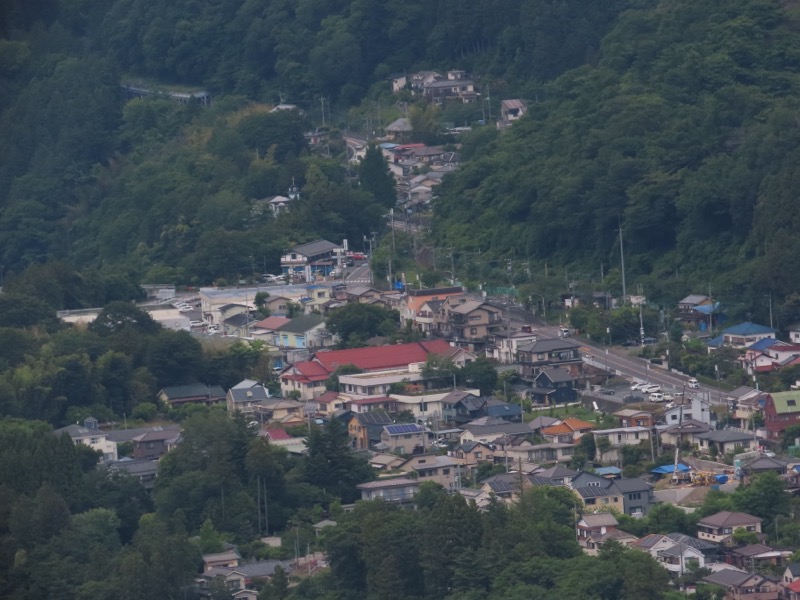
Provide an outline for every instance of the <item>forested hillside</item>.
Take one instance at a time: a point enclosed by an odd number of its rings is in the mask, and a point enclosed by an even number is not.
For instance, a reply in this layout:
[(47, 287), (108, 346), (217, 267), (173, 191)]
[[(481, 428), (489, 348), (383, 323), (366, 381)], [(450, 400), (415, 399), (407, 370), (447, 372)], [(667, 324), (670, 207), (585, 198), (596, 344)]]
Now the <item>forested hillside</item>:
[(628, 273), (645, 282), (648, 295), (677, 299), (693, 285), (707, 292), (708, 285), (731, 301), (762, 304), (763, 293), (771, 292), (780, 298), (799, 288), (796, 184), (800, 143), (797, 94), (800, 89), (800, 14), (796, 3), (756, 0), (701, 2), (678, 1), (643, 4), (622, 14), (604, 39), (596, 62), (573, 70), (547, 85), (538, 102), (531, 103), (529, 116), (447, 182), (437, 207), (438, 234), (455, 247), (579, 266), (599, 274), (601, 262), (619, 268), (619, 225), (623, 227)]
[[(358, 239), (383, 227), (387, 205), (346, 169), (342, 131), (366, 126), (375, 131), (399, 115), (398, 100), (416, 102), (407, 95), (392, 97), (385, 79), (391, 72), (459, 68), (471, 72), (491, 114), (500, 98), (521, 97), (529, 102), (529, 117), (498, 137), (488, 125), (465, 147), (463, 170), (445, 183), (435, 210), (434, 244), (498, 259), (523, 259), (535, 277), (547, 265), (580, 273), (612, 273), (609, 285), (619, 287), (619, 226), (623, 227), (629, 282), (641, 283), (649, 296), (665, 301), (700, 287), (758, 317), (766, 292), (779, 304), (800, 285), (794, 183), (798, 152), (797, 90), (800, 52), (797, 3), (774, 0), (615, 2), (528, 0), (516, 4), (356, 0), (174, 2), (11, 0), (0, 7), (0, 269), (9, 280), (32, 264), (61, 259), (93, 277), (203, 284), (275, 269), (282, 248), (318, 237)], [(125, 102), (118, 85), (123, 79), (208, 89), (216, 100), (210, 110), (154, 99)], [(254, 209), (253, 200), (284, 192), (294, 180), (303, 193), (297, 210), (279, 219)], [(302, 135), (319, 124), (325, 114), (330, 135), (324, 147), (310, 148)], [(280, 100), (300, 105), (306, 118), (268, 113)], [(476, 121), (475, 111), (444, 108), (441, 119)], [(491, 268), (480, 279), (498, 279)]]

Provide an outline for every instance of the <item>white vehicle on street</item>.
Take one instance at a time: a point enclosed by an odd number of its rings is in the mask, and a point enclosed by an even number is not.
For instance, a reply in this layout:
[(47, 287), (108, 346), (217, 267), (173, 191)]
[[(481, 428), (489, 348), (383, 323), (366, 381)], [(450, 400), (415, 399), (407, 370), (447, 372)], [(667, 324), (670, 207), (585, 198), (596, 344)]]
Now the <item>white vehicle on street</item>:
[(693, 378), (690, 378), (687, 383), (687, 386), (691, 389), (699, 389), (700, 385), (697, 379)]
[(663, 401), (670, 402), (674, 400), (675, 396), (671, 393), (667, 392), (668, 393), (663, 393)]
[(651, 393), (649, 396), (649, 401), (652, 402), (663, 402), (665, 399), (664, 395), (660, 393), (656, 392), (657, 393)]
[(662, 390), (661, 389), (660, 385), (654, 384), (649, 384), (651, 385), (646, 385), (640, 390), (646, 394), (658, 393)]
[(641, 391), (647, 384), (643, 382), (634, 382), (630, 387), (630, 391)]

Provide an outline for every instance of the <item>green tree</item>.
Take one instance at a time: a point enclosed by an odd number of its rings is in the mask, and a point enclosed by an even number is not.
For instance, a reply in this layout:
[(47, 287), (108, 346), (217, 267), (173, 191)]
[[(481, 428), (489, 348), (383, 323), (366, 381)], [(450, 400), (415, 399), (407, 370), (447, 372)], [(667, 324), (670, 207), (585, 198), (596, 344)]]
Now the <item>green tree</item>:
[(355, 347), (363, 345), (367, 339), (378, 335), (389, 336), (396, 332), (399, 322), (399, 312), (379, 304), (370, 304), (352, 303), (331, 311), (326, 320), (326, 324), (329, 330), (340, 338), (340, 347)]
[(393, 207), (396, 203), (395, 181), (389, 169), (381, 150), (373, 144), (369, 144), (365, 153), (364, 158), (359, 165), (359, 182), (362, 188), (373, 196), (376, 202), (388, 208)]
[(480, 357), (475, 360), (464, 365), (458, 372), (458, 377), (466, 386), (479, 388), (481, 396), (491, 395), (497, 385), (498, 375), (497, 371), (490, 361), (484, 357)]

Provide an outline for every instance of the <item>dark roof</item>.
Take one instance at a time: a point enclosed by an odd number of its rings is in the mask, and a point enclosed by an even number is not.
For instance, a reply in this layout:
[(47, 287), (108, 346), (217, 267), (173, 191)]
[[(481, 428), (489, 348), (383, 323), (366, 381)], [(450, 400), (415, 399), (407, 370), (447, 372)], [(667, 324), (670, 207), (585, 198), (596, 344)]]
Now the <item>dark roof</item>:
[(557, 465), (542, 471), (536, 475), (552, 479), (561, 478), (572, 478), (578, 475), (578, 472), (568, 468), (561, 465)]
[(256, 321), (246, 313), (240, 313), (224, 319), (223, 323), (230, 326), (235, 327), (244, 327), (249, 323), (253, 323)]
[(141, 434), (131, 439), (132, 441), (139, 442), (149, 442), (173, 440), (177, 440), (181, 435), (180, 431), (170, 430), (164, 430), (160, 431), (152, 431)]
[(555, 350), (572, 349), (580, 348), (580, 344), (568, 339), (554, 338), (543, 338), (528, 344), (524, 344), (518, 347), (518, 351), (538, 353), (539, 352), (547, 352)]
[(582, 498), (592, 498), (606, 496), (618, 493), (615, 489), (599, 486), (587, 486), (585, 487), (573, 488)]
[(698, 525), (714, 527), (732, 527), (748, 525), (752, 524), (756, 522), (760, 523), (763, 520), (758, 517), (746, 513), (740, 512), (722, 511), (704, 518), (698, 520)]
[(509, 435), (520, 434), (530, 434), (531, 430), (526, 423), (504, 423), (503, 424), (489, 425), (473, 425), (469, 423), (463, 426), (464, 429), (474, 435), (488, 434), (497, 433)]
[(165, 394), (169, 400), (177, 400), (191, 398), (224, 398), (226, 394), (220, 386), (210, 386), (203, 384), (189, 384), (191, 385), (172, 386), (163, 388), (161, 392)]
[(273, 331), (277, 332), (300, 333), (304, 333), (325, 322), (324, 316), (313, 314), (298, 316), (278, 327)]
[(420, 425), (416, 424), (398, 424), (388, 425), (384, 426), (384, 430), (390, 435), (417, 434), (422, 433), (423, 429)]
[(133, 440), (133, 438), (152, 431), (170, 431), (177, 434), (180, 430), (180, 426), (176, 424), (173, 425), (168, 425), (118, 430), (105, 431), (103, 432), (106, 436), (107, 440), (119, 443)]
[(556, 383), (575, 381), (575, 377), (570, 374), (566, 369), (553, 368), (549, 369), (545, 369), (534, 379), (537, 380), (542, 376), (547, 377), (551, 382)]
[(730, 430), (716, 430), (698, 434), (695, 437), (708, 440), (713, 442), (724, 443), (752, 440), (753, 436), (752, 433)]
[(793, 562), (786, 566), (787, 571), (788, 569), (790, 573), (793, 577), (800, 577), (800, 562)]
[(124, 471), (134, 476), (140, 477), (146, 475), (155, 475), (158, 470), (159, 461), (155, 460), (144, 460), (128, 458), (124, 458), (118, 461), (109, 462), (105, 463), (101, 463), (101, 466), (112, 470)]
[(381, 426), (393, 423), (391, 418), (384, 410), (376, 410), (362, 413), (353, 413), (353, 416), (356, 418), (360, 425), (379, 425)]
[(538, 416), (530, 421), (528, 425), (531, 429), (536, 430), (551, 426), (559, 422), (559, 420), (553, 417), (545, 416)]
[(292, 248), (293, 252), (305, 255), (311, 257), (330, 252), (339, 247), (338, 245), (323, 239), (321, 239), (301, 245)]
[(250, 388), (231, 388), (229, 392), (234, 403), (257, 402), (263, 401), (269, 399), (265, 388), (261, 385)]
[(732, 587), (739, 586), (752, 576), (748, 573), (732, 569), (722, 569), (702, 578), (703, 581), (714, 584), (720, 585), (724, 587)]
[(407, 294), (412, 297), (421, 296), (437, 296), (443, 294), (451, 294), (463, 292), (463, 288), (459, 286), (453, 287), (434, 288), (426, 289), (411, 289), (407, 290)]
[(651, 486), (640, 477), (635, 477), (633, 478), (625, 478), (614, 480), (614, 485), (623, 493), (629, 493), (650, 490)]

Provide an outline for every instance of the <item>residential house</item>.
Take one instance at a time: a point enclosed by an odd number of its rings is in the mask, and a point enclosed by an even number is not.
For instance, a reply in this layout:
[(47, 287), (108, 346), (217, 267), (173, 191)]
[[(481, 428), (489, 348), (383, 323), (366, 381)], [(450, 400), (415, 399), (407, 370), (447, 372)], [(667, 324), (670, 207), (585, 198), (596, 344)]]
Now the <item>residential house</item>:
[(800, 474), (794, 469), (788, 469), (790, 462), (777, 457), (762, 456), (749, 462), (740, 468), (741, 482), (745, 485), (751, 481), (753, 477), (757, 476), (766, 472), (775, 472), (782, 480), (787, 490), (797, 489), (800, 477)]
[(463, 294), (456, 296), (449, 296), (444, 300), (435, 319), (436, 323), (436, 331), (438, 335), (450, 338), (459, 345), (466, 345), (475, 342), (485, 342), (490, 334), (502, 326), (503, 322), (501, 310), (484, 301), (481, 297), (468, 294)]
[(626, 478), (614, 479), (613, 483), (622, 496), (624, 513), (637, 518), (647, 516), (652, 508), (657, 502), (654, 493), (653, 487), (640, 477)]
[(467, 79), (464, 71), (448, 71), (447, 77), (430, 82), (423, 86), (422, 91), (423, 96), (430, 102), (436, 104), (442, 104), (446, 102), (455, 100), (464, 103), (468, 103), (475, 102), (479, 96), (475, 91), (474, 84), (472, 80)]
[(397, 467), (399, 470), (416, 474), (418, 481), (431, 481), (440, 485), (446, 490), (450, 492), (454, 491), (457, 487), (457, 477), (460, 466), (460, 462), (451, 457), (432, 454), (420, 454), (412, 456)]
[(702, 578), (702, 582), (722, 587), (725, 591), (724, 600), (777, 600), (781, 597), (779, 584), (776, 578), (756, 573), (746, 572), (736, 569), (726, 568), (711, 573)]
[(781, 582), (784, 586), (795, 582), (800, 581), (800, 562), (792, 562), (788, 564), (784, 570), (782, 575)]
[(694, 568), (705, 568), (709, 565), (718, 562), (719, 548), (713, 543), (680, 533), (664, 534), (648, 534), (632, 544), (631, 547), (649, 554), (674, 576), (678, 576)]
[(424, 451), (425, 443), (425, 430), (421, 425), (414, 423), (402, 423), (400, 424), (393, 424), (383, 425), (380, 434), (380, 439), (381, 447), (386, 450), (398, 454), (411, 454), (418, 451)]
[(188, 404), (198, 404), (211, 405), (225, 402), (226, 398), (226, 393), (219, 385), (211, 386), (203, 384), (189, 384), (191, 385), (174, 386), (166, 387), (159, 391), (157, 398), (162, 403), (167, 406), (174, 407), (182, 406)]
[(114, 462), (103, 462), (102, 465), (115, 472), (123, 472), (137, 480), (142, 487), (149, 492), (153, 489), (155, 480), (158, 472), (158, 460), (139, 460), (128, 457), (126, 457)]
[(772, 338), (764, 338), (748, 346), (743, 354), (736, 359), (749, 375), (754, 375), (758, 373), (769, 373), (782, 367), (781, 363), (790, 362), (796, 358), (800, 350), (797, 346)]
[(388, 138), (397, 142), (404, 142), (410, 135), (414, 131), (410, 119), (404, 117), (400, 117), (385, 127), (384, 130)]
[(716, 430), (694, 435), (692, 441), (703, 453), (710, 453), (715, 449), (720, 455), (724, 455), (742, 450), (746, 451), (758, 449), (759, 443), (754, 437), (752, 433), (746, 431), (726, 430)]
[(755, 415), (761, 413), (767, 394), (748, 386), (741, 386), (728, 393), (724, 398), (733, 414), (734, 424), (740, 428), (745, 429), (751, 429)]
[(360, 304), (372, 303), (375, 301), (380, 301), (382, 297), (382, 292), (375, 288), (363, 286), (355, 286), (346, 290), (346, 299), (348, 303), (362, 303)]
[(55, 430), (53, 433), (57, 435), (67, 434), (75, 444), (82, 444), (91, 448), (101, 453), (100, 462), (113, 462), (118, 460), (117, 445), (115, 442), (109, 440), (106, 433), (98, 429), (98, 421), (92, 417), (88, 417), (84, 422), (84, 426), (75, 425), (71, 425)]
[(616, 428), (594, 431), (595, 445), (598, 450), (599, 455), (598, 460), (605, 462), (614, 462), (622, 459), (621, 448), (625, 446), (638, 446), (642, 441), (649, 440), (651, 428), (645, 427), (634, 427), (628, 427)]
[(691, 420), (704, 423), (713, 427), (716, 423), (716, 414), (712, 409), (710, 402), (697, 396), (691, 396), (675, 399), (673, 408), (668, 408), (664, 413), (664, 422), (668, 425), (672, 425)]
[(334, 346), (338, 340), (326, 329), (324, 316), (309, 314), (299, 316), (276, 328), (273, 334), (274, 345), (282, 349), (302, 349), (306, 348), (313, 349)]
[(522, 410), (520, 405), (507, 403), (495, 398), (478, 396), (463, 390), (455, 390), (440, 400), (443, 407), (443, 418), (448, 422), (453, 422), (457, 425), (466, 423), (485, 416), (498, 418), (511, 422), (522, 422)]
[(203, 567), (203, 572), (208, 572), (216, 568), (233, 568), (237, 567), (242, 559), (241, 555), (235, 547), (230, 547), (219, 553), (211, 553), (202, 555)]
[(678, 302), (676, 317), (685, 327), (693, 330), (706, 331), (716, 326), (721, 312), (721, 307), (719, 302), (715, 302), (708, 296), (697, 294), (692, 294)]
[(784, 432), (793, 425), (800, 423), (800, 391), (792, 390), (793, 391), (769, 393), (766, 398), (764, 404), (764, 417), (768, 438), (772, 440), (778, 440), (782, 439)]
[(684, 420), (680, 423), (659, 429), (659, 435), (662, 445), (667, 446), (673, 446), (680, 445), (684, 440), (692, 442), (695, 435), (710, 432), (711, 428), (708, 424), (697, 421), (693, 420)]
[(631, 409), (623, 409), (613, 413), (613, 416), (617, 418), (620, 427), (641, 427), (652, 428), (654, 425), (654, 415), (650, 412)]
[(241, 563), (233, 567), (215, 567), (204, 571), (197, 579), (198, 586), (201, 596), (211, 592), (213, 580), (220, 580), (234, 599), (239, 600), (250, 600), (258, 595), (256, 587), (271, 579), (278, 567), (287, 572), (292, 572), (292, 563), (276, 560), (268, 560), (249, 563)]
[(722, 334), (716, 338), (709, 340), (708, 344), (711, 348), (722, 346), (727, 346), (740, 349), (744, 349), (758, 341), (765, 338), (775, 338), (775, 330), (770, 327), (750, 322), (744, 322), (723, 330)]
[(607, 541), (612, 540), (627, 546), (634, 542), (639, 538), (618, 529), (618, 522), (612, 513), (601, 513), (583, 514), (578, 521), (576, 529), (578, 543), (586, 554), (596, 556), (600, 547)]
[(336, 261), (341, 251), (341, 247), (336, 244), (322, 239), (297, 246), (293, 248), (281, 257), (281, 268), (284, 273), (305, 273), (308, 281), (314, 271), (328, 276), (336, 265)]
[(542, 429), (541, 434), (548, 442), (571, 443), (577, 442), (582, 435), (589, 433), (596, 429), (596, 425), (573, 417), (568, 417), (559, 423)]
[(552, 442), (554, 443), (534, 444), (530, 444), (529, 446), (521, 445), (519, 449), (526, 452), (526, 459), (528, 463), (542, 464), (570, 462), (573, 458), (576, 446), (573, 444)]
[(301, 400), (312, 400), (326, 390), (325, 384), (331, 373), (322, 365), (314, 361), (302, 361), (289, 367), (281, 373), (279, 377), (281, 384), (282, 394), (286, 397), (290, 396), (293, 392), (299, 392), (299, 396)]
[(505, 129), (524, 116), (527, 111), (527, 104), (522, 99), (509, 99), (501, 101), (501, 107), (500, 120), (498, 124), (498, 129)]
[(346, 397), (340, 397), (339, 393), (335, 391), (328, 391), (315, 398), (316, 409), (315, 411), (317, 416), (324, 417), (329, 417), (335, 412), (344, 409), (345, 403), (350, 398)]
[(271, 346), (274, 340), (272, 335), (277, 328), (285, 324), (289, 321), (289, 317), (278, 315), (272, 315), (264, 319), (255, 322), (251, 325), (250, 330), (251, 336), (260, 339), (269, 340), (267, 341)]
[(505, 331), (503, 330), (496, 330), (490, 333), (489, 338), (489, 342), (485, 350), (487, 358), (491, 359), (504, 364), (511, 364), (517, 362), (517, 351), (519, 346), (535, 342), (538, 338), (538, 334), (533, 332), (531, 326), (523, 326), (522, 330)]
[(586, 509), (591, 511), (596, 510), (613, 510), (621, 513), (623, 509), (623, 503), (622, 498), (618, 490), (613, 486), (604, 487), (598, 484), (591, 484), (586, 486), (576, 487), (574, 484), (569, 487), (575, 495), (580, 499)]
[(399, 411), (397, 400), (393, 398), (384, 396), (372, 397), (349, 397), (344, 394), (339, 397), (345, 400), (345, 407), (355, 413), (361, 413), (381, 410), (395, 417)]
[(556, 425), (562, 421), (557, 418), (544, 415), (540, 415), (531, 420), (528, 424), (532, 431), (536, 433), (540, 434), (542, 429), (549, 426)]
[(474, 441), (459, 444), (452, 452), (453, 456), (461, 461), (462, 466), (468, 471), (474, 470), (482, 462), (494, 462), (495, 450), (490, 444)]
[(532, 482), (537, 485), (566, 486), (570, 485), (574, 478), (581, 474), (560, 464), (554, 466), (537, 472), (530, 477)]
[(493, 418), (485, 418), (463, 425), (464, 430), (460, 436), (460, 443), (475, 441), (490, 444), (504, 437), (511, 437), (519, 435), (532, 435), (532, 431), (526, 423), (509, 423), (501, 419)]
[(530, 488), (532, 484), (529, 478), (523, 472), (508, 472), (494, 475), (479, 482), (481, 491), (489, 500), (493, 497), (508, 502), (512, 502), (519, 499), (520, 493)]
[(226, 401), (227, 409), (229, 413), (239, 412), (245, 415), (253, 415), (257, 411), (256, 407), (270, 399), (268, 392), (264, 386), (258, 384), (251, 387), (234, 387), (229, 390), (226, 396)]
[(368, 459), (370, 466), (377, 471), (392, 471), (403, 462), (403, 458), (395, 454), (383, 453), (376, 453)]
[(761, 571), (785, 565), (792, 554), (792, 550), (785, 548), (781, 549), (775, 548), (759, 543), (754, 543), (732, 548), (727, 552), (726, 561), (743, 570), (751, 570), (755, 568)]
[(144, 433), (132, 438), (133, 446), (133, 458), (139, 460), (157, 460), (175, 448), (181, 440), (181, 435), (180, 431), (172, 430), (162, 430), (160, 431), (152, 431)]
[(748, 532), (761, 533), (761, 527), (762, 519), (758, 517), (740, 512), (722, 511), (700, 519), (697, 524), (698, 536), (701, 539), (716, 543), (720, 543), (729, 541), (734, 532), (739, 529), (743, 529)]
[(261, 422), (272, 421), (281, 423), (285, 426), (292, 426), (296, 424), (305, 424), (305, 416), (306, 403), (293, 400), (277, 398), (268, 398), (254, 405), (254, 416), (258, 418)]
[(579, 344), (569, 339), (561, 338), (554, 339), (548, 338), (541, 338), (535, 342), (518, 346), (517, 357), (521, 367), (521, 374), (523, 378), (532, 380), (545, 369), (560, 367), (576, 377), (580, 376), (582, 369), (582, 361)]
[(384, 426), (393, 424), (392, 418), (383, 410), (377, 410), (375, 411), (360, 413), (352, 413), (348, 423), (348, 433), (350, 437), (352, 448), (360, 450), (370, 449), (374, 444), (381, 442), (381, 436)]
[(389, 503), (404, 506), (413, 506), (415, 497), (419, 490), (420, 482), (416, 479), (405, 477), (400, 477), (389, 479), (380, 479), (375, 481), (359, 484), (355, 487), (360, 490), (362, 495), (361, 499), (366, 501), (379, 499)]
[(570, 370), (563, 368), (543, 368), (533, 379), (533, 386), (530, 392), (532, 400), (538, 404), (553, 405), (557, 404), (575, 402), (577, 399), (577, 392), (574, 386), (576, 379)]

